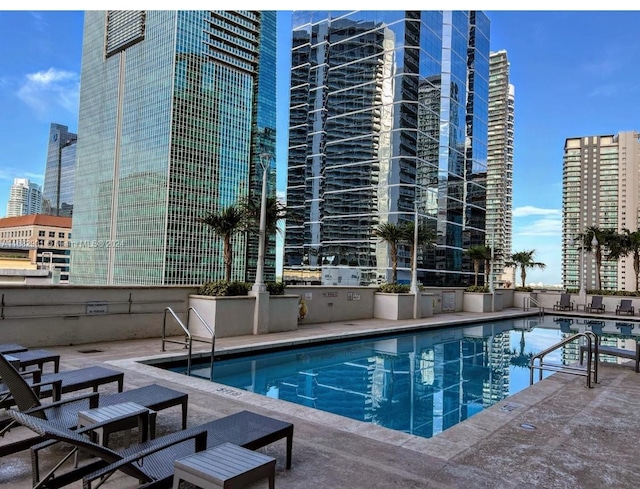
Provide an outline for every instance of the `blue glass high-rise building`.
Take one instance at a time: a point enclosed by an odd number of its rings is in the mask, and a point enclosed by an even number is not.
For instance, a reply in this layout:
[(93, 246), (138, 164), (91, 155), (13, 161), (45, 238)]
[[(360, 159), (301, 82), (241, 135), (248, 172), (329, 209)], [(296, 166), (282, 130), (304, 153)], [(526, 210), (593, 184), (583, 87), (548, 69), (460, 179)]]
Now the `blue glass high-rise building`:
[[(485, 244), (485, 221), (489, 55), (489, 21), (484, 13), (472, 11), (371, 11), (340, 12), (300, 11), (293, 13), (287, 202), (288, 215), (284, 247), (283, 279), (290, 282), (369, 284), (391, 281), (391, 261), (388, 246), (373, 234), (377, 225), (418, 220), (437, 236), (436, 246), (418, 255), (418, 280), (425, 285), (467, 285), (473, 283), (473, 265), (463, 251), (473, 244)], [(411, 278), (409, 245), (399, 249), (398, 281), (408, 283)]]
[(73, 200), (75, 181), (77, 135), (69, 131), (67, 126), (53, 122), (50, 127), (48, 148), (42, 199), (42, 214), (67, 217), (72, 217), (73, 211)]
[[(197, 219), (260, 192), (262, 154), (275, 154), (275, 64), (276, 12), (236, 11), (86, 11), (85, 16), (78, 136), (78, 164), (73, 218), (72, 279), (74, 283), (99, 284), (198, 284), (225, 276), (221, 241)], [(234, 240), (233, 280), (247, 280), (247, 264), (256, 261), (258, 242), (240, 234)], [(270, 246), (265, 267), (265, 279), (274, 279), (275, 255)], [(268, 192), (275, 194), (273, 177)]]

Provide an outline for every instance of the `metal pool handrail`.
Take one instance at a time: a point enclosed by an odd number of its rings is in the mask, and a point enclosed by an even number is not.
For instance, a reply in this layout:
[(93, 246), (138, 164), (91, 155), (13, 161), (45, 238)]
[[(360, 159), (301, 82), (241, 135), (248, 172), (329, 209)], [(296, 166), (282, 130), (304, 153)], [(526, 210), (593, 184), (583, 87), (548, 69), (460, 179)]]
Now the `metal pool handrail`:
[[(592, 378), (591, 374), (593, 373), (593, 382), (597, 383), (597, 376), (598, 362), (593, 362), (594, 354), (596, 359), (598, 358), (598, 335), (590, 331), (585, 332), (578, 333), (557, 343), (550, 347), (532, 356), (530, 363), (530, 385), (534, 384), (534, 370), (539, 369), (539, 380), (542, 380), (543, 370), (561, 372), (569, 374), (587, 376), (587, 387), (592, 388)], [(548, 354), (571, 342), (578, 340), (583, 337), (587, 340), (587, 364), (586, 369), (572, 365), (544, 364), (544, 357)], [(539, 363), (535, 364), (537, 359)]]
[[(215, 347), (215, 331), (211, 328), (197, 311), (194, 307), (189, 307), (188, 311), (187, 324), (187, 329), (190, 323), (190, 315), (192, 311), (200, 321), (201, 323), (209, 333), (211, 336), (211, 347), (210, 370), (210, 380), (213, 381), (213, 367)], [(196, 341), (200, 341), (196, 337)]]
[[(192, 352), (192, 344), (194, 340), (211, 343), (210, 374), (210, 380), (213, 381), (213, 367), (215, 347), (215, 333), (204, 320), (201, 316), (193, 307), (189, 307), (187, 315), (187, 323), (186, 327), (176, 314), (170, 307), (165, 307), (162, 333), (162, 351), (165, 352), (165, 342), (172, 343), (181, 344), (188, 349), (186, 376), (191, 374)], [(202, 324), (211, 335), (211, 340), (194, 337), (189, 330), (190, 319), (191, 311), (193, 311)], [(184, 340), (175, 340), (166, 338), (166, 329), (167, 313), (169, 313), (175, 320), (183, 331), (184, 335)]]
[(529, 296), (523, 298), (523, 310), (528, 311), (531, 307), (531, 303), (535, 304), (538, 308), (538, 312), (540, 317), (544, 316), (545, 311), (543, 306), (534, 298)]

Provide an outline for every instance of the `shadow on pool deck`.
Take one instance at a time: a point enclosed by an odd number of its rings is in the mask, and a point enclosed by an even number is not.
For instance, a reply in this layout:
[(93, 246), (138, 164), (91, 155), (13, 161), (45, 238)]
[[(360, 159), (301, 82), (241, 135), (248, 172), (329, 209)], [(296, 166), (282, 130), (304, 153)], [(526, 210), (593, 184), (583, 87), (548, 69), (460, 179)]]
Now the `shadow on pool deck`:
[[(61, 368), (66, 370), (98, 363), (125, 371), (125, 389), (156, 382), (189, 393), (189, 426), (246, 409), (292, 422), (295, 426), (292, 470), (284, 469), (284, 440), (260, 450), (277, 458), (276, 485), (278, 489), (312, 487), (341, 488), (520, 488), (527, 487), (554, 488), (633, 488), (640, 484), (639, 448), (640, 416), (637, 403), (640, 398), (640, 377), (629, 364), (601, 367), (599, 383), (589, 390), (583, 377), (555, 374), (430, 439), (421, 438), (213, 383), (161, 370), (135, 361), (141, 358), (183, 356), (184, 350), (178, 345), (167, 345), (168, 352), (161, 353), (160, 339), (139, 340), (47, 348), (62, 354)], [(424, 325), (425, 320), (394, 321), (369, 320), (344, 323), (304, 326), (295, 332), (219, 339), (216, 349), (222, 351), (259, 347), (276, 342), (307, 342), (322, 336), (331, 337), (385, 330), (404, 330)], [(0, 459), (0, 485), (18, 489), (31, 487), (30, 457), (27, 451)], [(457, 313), (440, 315), (427, 321), (429, 327), (492, 319), (488, 314)], [(158, 414), (158, 435), (180, 428), (180, 409), (172, 408)], [(135, 488), (137, 482), (123, 476), (116, 476), (104, 487)], [(493, 319), (522, 315), (522, 311), (513, 309), (496, 314)], [(7, 434), (2, 444), (24, 434), (24, 427)], [(46, 462), (51, 462), (59, 450), (53, 450)], [(207, 351), (207, 346), (199, 343), (197, 351)], [(265, 481), (250, 487), (267, 487)], [(92, 354), (79, 351), (98, 350)], [(69, 487), (82, 487), (78, 482)]]

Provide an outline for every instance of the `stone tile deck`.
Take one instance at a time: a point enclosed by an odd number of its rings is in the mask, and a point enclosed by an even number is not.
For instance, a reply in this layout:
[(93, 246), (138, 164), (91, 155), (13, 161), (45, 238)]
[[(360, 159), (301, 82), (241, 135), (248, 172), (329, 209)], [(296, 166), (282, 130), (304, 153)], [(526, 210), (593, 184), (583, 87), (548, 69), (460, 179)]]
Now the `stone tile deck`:
[[(311, 487), (342, 488), (544, 488), (634, 488), (640, 485), (639, 449), (640, 411), (636, 405), (640, 396), (640, 377), (631, 366), (603, 366), (599, 372), (600, 382), (589, 390), (583, 377), (556, 374), (497, 404), (431, 439), (416, 437), (228, 387), (164, 371), (136, 362), (140, 358), (182, 356), (185, 352), (179, 345), (169, 344), (163, 354), (159, 338), (47, 348), (61, 354), (61, 370), (97, 364), (122, 369), (125, 373), (125, 389), (154, 382), (189, 393), (189, 426), (245, 409), (293, 422), (295, 426), (292, 470), (284, 469), (285, 442), (278, 442), (260, 451), (277, 458), (276, 485), (279, 489)], [(438, 327), (463, 322), (522, 315), (521, 311), (513, 309), (495, 315), (466, 313), (444, 314), (425, 320), (390, 321), (373, 320), (305, 326), (294, 332), (219, 339), (216, 351), (259, 348), (268, 344), (317, 341), (322, 338), (391, 330), (406, 330), (419, 327)], [(0, 459), (0, 485), (17, 489), (32, 487), (29, 452)], [(180, 429), (180, 409), (162, 411), (158, 417), (158, 434)], [(135, 488), (138, 483), (124, 476), (114, 476), (104, 487)], [(0, 443), (24, 435), (23, 427), (8, 434)], [(46, 462), (51, 463), (59, 449), (53, 449)], [(200, 343), (197, 351), (207, 352), (207, 346)], [(265, 481), (250, 487), (267, 487)], [(525, 429), (522, 425), (531, 425), (536, 429)], [(79, 482), (69, 487), (82, 487)]]

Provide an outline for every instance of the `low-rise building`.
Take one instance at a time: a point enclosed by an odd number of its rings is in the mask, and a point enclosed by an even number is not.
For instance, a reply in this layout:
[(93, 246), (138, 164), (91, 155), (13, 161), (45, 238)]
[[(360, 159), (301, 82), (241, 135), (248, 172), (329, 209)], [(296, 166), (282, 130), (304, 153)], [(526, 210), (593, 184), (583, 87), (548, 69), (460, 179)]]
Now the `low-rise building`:
[(52, 282), (68, 283), (71, 242), (71, 218), (36, 214), (23, 216), (11, 217), (0, 219), (0, 269), (25, 270), (47, 270), (51, 272)]

